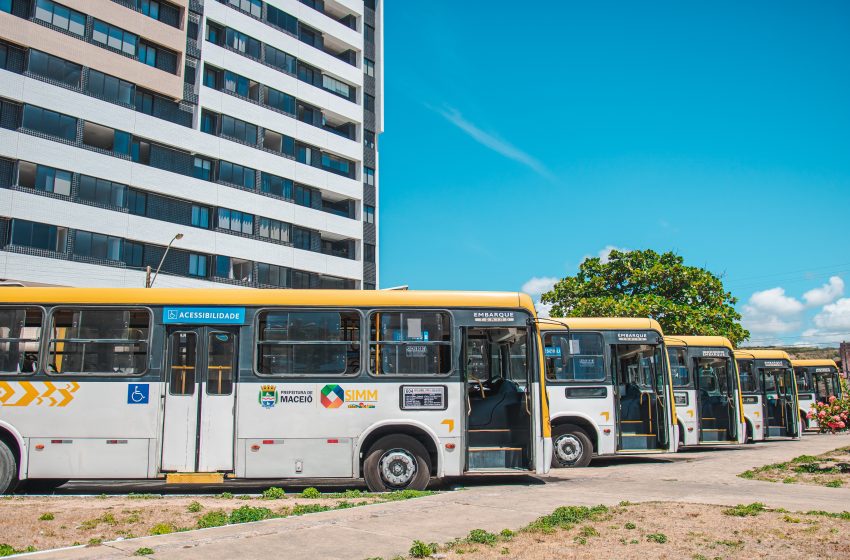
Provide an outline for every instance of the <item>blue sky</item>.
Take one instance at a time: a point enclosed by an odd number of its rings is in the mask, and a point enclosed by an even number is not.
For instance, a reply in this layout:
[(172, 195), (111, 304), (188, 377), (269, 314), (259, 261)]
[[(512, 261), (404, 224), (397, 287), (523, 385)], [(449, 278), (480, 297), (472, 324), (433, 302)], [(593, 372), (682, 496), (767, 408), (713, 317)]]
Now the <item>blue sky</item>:
[(385, 131), (380, 140), (380, 201), (381, 287), (408, 284), (414, 289), (478, 289), (538, 291), (553, 279), (574, 273), (583, 258), (611, 248), (674, 250), (691, 263), (721, 274), (737, 298), (754, 343), (850, 340), (850, 304), (843, 282), (850, 279), (847, 224), (850, 210), (850, 1), (558, 2), (531, 3), (519, 14), (516, 2), (435, 0), (429, 2), (385, 1)]

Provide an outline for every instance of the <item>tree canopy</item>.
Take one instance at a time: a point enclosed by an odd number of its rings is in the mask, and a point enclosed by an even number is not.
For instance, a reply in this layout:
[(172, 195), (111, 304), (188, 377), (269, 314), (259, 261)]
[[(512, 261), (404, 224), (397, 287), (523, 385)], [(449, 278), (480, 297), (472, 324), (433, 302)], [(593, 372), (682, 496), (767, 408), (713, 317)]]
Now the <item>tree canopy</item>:
[(704, 268), (685, 265), (682, 257), (672, 252), (660, 254), (652, 250), (620, 251), (612, 250), (605, 263), (600, 257), (584, 259), (576, 275), (567, 277), (557, 282), (552, 290), (543, 294), (540, 301), (553, 305), (550, 312), (553, 317), (647, 317), (657, 320), (666, 334), (691, 335), (716, 335), (726, 337), (736, 346), (751, 334), (740, 325), (741, 315), (733, 308), (737, 300), (724, 287), (720, 278)]

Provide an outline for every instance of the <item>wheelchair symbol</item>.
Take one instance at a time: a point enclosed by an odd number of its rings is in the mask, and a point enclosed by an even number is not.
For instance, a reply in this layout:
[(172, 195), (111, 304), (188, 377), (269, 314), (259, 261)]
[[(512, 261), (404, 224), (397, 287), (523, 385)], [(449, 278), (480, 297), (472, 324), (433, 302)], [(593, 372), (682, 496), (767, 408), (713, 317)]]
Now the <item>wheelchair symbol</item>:
[(149, 384), (133, 384), (128, 386), (127, 404), (147, 404), (149, 401)]

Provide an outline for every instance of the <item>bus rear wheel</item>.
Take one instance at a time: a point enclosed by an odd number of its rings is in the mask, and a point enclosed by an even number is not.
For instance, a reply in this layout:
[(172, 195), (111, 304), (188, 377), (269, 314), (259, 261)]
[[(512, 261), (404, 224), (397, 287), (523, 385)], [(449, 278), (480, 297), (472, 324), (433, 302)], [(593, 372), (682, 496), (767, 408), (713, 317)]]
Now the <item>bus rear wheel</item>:
[(424, 490), (429, 485), (431, 467), (427, 450), (419, 441), (412, 437), (405, 435), (390, 435), (381, 438), (370, 448), (363, 467), (365, 481), (369, 490), (373, 492), (384, 492), (407, 489), (418, 490)]
[(553, 453), (552, 466), (555, 468), (563, 468), (586, 467), (590, 462), (592, 457), (593, 449), (592, 443), (590, 439), (584, 431), (578, 428), (570, 427), (556, 428), (553, 443)]
[(17, 473), (17, 463), (14, 454), (4, 441), (0, 440), (0, 494), (5, 494), (13, 492), (16, 487), (18, 482)]

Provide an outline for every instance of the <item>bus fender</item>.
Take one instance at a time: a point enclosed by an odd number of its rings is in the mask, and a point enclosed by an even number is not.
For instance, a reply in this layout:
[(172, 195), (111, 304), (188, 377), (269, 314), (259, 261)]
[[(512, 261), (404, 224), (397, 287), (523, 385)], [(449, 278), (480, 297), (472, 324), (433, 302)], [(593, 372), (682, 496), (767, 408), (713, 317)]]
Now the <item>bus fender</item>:
[(28, 460), (27, 447), (23, 438), (16, 429), (5, 421), (0, 420), (0, 431), (4, 431), (10, 434), (17, 444), (20, 454), (18, 469), (18, 476), (19, 480), (23, 480), (27, 478), (26, 474), (27, 472)]
[(554, 431), (557, 426), (565, 424), (572, 424), (587, 431), (588, 426), (592, 427), (592, 432), (589, 431), (588, 435), (591, 439), (594, 446), (597, 450), (601, 434), (599, 426), (597, 422), (585, 413), (577, 412), (570, 412), (557, 415), (551, 418), (550, 422)]
[(420, 421), (402, 420), (394, 420), (390, 419), (377, 422), (368, 427), (360, 436), (357, 441), (354, 458), (355, 460), (355, 476), (359, 477), (362, 476), (361, 467), (362, 460), (360, 455), (368, 450), (363, 448), (363, 442), (370, 440), (370, 436), (378, 431), (388, 427), (402, 427), (413, 428), (418, 431), (423, 432), (430, 438), (432, 444), (436, 451), (437, 464), (431, 466), (434, 472), (433, 476), (442, 477), (443, 461), (442, 451), (437, 434), (428, 426)]

